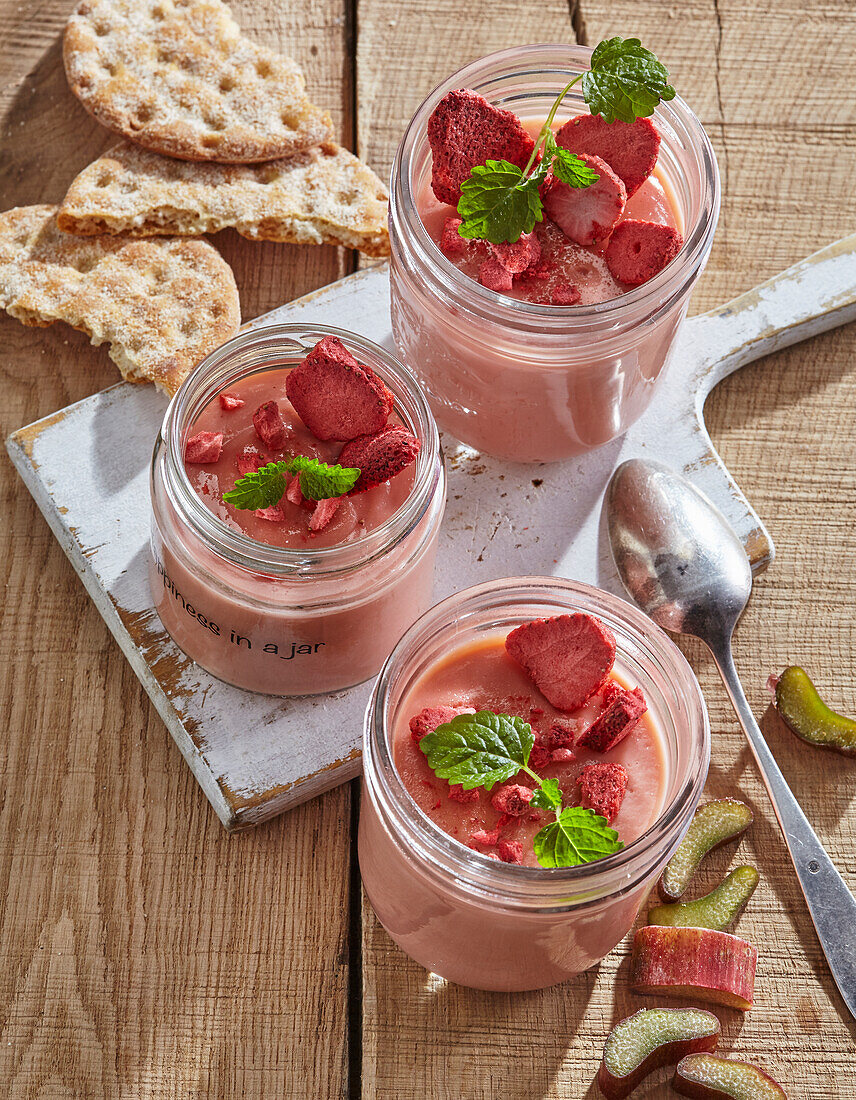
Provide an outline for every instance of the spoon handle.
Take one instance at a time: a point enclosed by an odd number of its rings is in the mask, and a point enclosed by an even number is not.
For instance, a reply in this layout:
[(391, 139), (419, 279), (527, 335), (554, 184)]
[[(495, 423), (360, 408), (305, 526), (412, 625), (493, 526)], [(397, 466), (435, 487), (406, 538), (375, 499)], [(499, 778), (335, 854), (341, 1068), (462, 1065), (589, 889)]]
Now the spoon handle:
[(752, 749), (791, 856), (820, 943), (839, 991), (852, 1015), (856, 1018), (856, 900), (832, 862), (779, 769), (749, 706), (733, 661), (729, 638), (717, 644), (708, 643), (736, 713)]

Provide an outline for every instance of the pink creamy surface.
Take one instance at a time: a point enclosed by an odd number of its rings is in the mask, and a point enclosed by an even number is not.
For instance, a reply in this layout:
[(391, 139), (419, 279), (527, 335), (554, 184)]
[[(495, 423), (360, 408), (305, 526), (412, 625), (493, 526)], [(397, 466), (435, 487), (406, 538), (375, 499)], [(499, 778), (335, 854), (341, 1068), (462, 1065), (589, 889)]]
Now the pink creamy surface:
[[(266, 544), (296, 549), (333, 546), (359, 538), (380, 526), (406, 502), (412, 490), (416, 467), (412, 465), (390, 480), (363, 493), (343, 498), (329, 526), (316, 533), (308, 529), (314, 505), (295, 505), (283, 497), (280, 505), (285, 515), (284, 522), (271, 522), (257, 517), (253, 511), (236, 509), (222, 502), (222, 494), (231, 490), (239, 476), (237, 458), (246, 446), (252, 446), (261, 451), (269, 462), (301, 454), (335, 465), (344, 443), (317, 440), (299, 418), (285, 395), (285, 382), (289, 371), (275, 370), (244, 379), (227, 390), (245, 400), (244, 407), (233, 411), (224, 411), (217, 396), (200, 413), (189, 432), (190, 437), (201, 431), (222, 432), (224, 436), (223, 449), (218, 462), (209, 464), (186, 463), (186, 468), (191, 484), (208, 508), (228, 526)], [(290, 437), (284, 451), (271, 451), (265, 446), (254, 429), (252, 415), (260, 405), (271, 400), (277, 401), (283, 418), (290, 430)], [(389, 423), (398, 422), (393, 414)]]
[[(496, 635), (458, 649), (433, 667), (408, 691), (399, 710), (400, 717), (394, 733), (394, 761), (402, 780), (421, 810), (440, 828), (466, 845), (473, 831), (493, 828), (501, 816), (490, 804), (490, 794), (480, 790), (478, 801), (461, 803), (448, 798), (449, 784), (435, 776), (409, 731), (409, 719), (425, 707), (448, 706), (515, 714), (546, 729), (553, 718), (575, 718), (583, 729), (597, 715), (600, 701), (597, 697), (573, 715), (553, 708), (533, 685), (526, 672), (506, 654), (503, 635)], [(557, 778), (567, 806), (580, 803), (576, 778), (585, 763), (606, 761), (622, 764), (629, 774), (627, 794), (613, 825), (626, 845), (651, 827), (664, 806), (666, 774), (663, 742), (647, 714), (621, 744), (606, 754), (577, 749), (574, 761), (541, 767), (539, 775)], [(532, 847), (532, 837), (552, 819), (548, 813), (536, 811), (507, 823), (501, 838), (523, 842), (525, 865), (538, 866)], [(493, 849), (478, 845), (473, 849), (485, 853)]]
[[(616, 298), (631, 288), (614, 280), (603, 257), (607, 241), (589, 248), (570, 241), (546, 215), (544, 221), (536, 224), (535, 231), (542, 247), (542, 260), (555, 264), (556, 270), (546, 279), (516, 279), (511, 290), (505, 294), (515, 299), (550, 304), (553, 290), (560, 285), (577, 285), (581, 292), (580, 305), (590, 305)], [(655, 222), (683, 230), (682, 221), (677, 213), (679, 206), (669, 192), (664, 180), (656, 170), (627, 203), (620, 222), (628, 218)], [(448, 217), (457, 217), (457, 210), (436, 200), (428, 177), (419, 191), (417, 206), (425, 228), (438, 247), (444, 225)], [(446, 257), (459, 269), (477, 282), (480, 262), (458, 257)], [(542, 122), (522, 120), (524, 126), (536, 137)], [(553, 127), (558, 131), (561, 122)]]

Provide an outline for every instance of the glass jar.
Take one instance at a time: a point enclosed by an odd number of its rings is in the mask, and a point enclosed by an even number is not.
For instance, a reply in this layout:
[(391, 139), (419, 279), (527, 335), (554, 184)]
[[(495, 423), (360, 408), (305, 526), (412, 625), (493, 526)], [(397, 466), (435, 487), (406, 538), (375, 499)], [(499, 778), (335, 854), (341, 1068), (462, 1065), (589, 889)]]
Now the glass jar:
[[(332, 328), (280, 325), (254, 329), (230, 340), (205, 359), (187, 379), (168, 407), (154, 450), (151, 472), (152, 514), (150, 580), (156, 608), (166, 630), (187, 655), (218, 678), (245, 689), (280, 695), (317, 694), (346, 688), (374, 676), (400, 636), (430, 604), (437, 537), (445, 505), (445, 475), (437, 428), (413, 374), (379, 346), (352, 333)], [(322, 337), (335, 335), (393, 391), (398, 417), (421, 442), (412, 491), (405, 504), (374, 530), (350, 542), (319, 548), (284, 548), (259, 542), (223, 524), (194, 491), (183, 464), (184, 445), (201, 410), (219, 393), (251, 375), (296, 366)]]
[[(690, 293), (709, 255), (719, 210), (720, 182), (714, 151), (698, 119), (680, 98), (661, 104), (653, 116), (662, 138), (656, 173), (676, 209), (686, 242), (678, 256), (651, 280), (610, 301), (592, 305), (555, 306), (523, 302), (486, 288), (459, 271), (443, 254), (421, 224), (419, 198), (430, 185), (431, 153), (427, 138), (427, 122), (440, 99), (450, 90), (467, 87), (525, 119), (544, 120), (557, 93), (590, 63), (590, 48), (551, 43), (506, 49), (469, 64), (441, 83), (418, 108), (401, 141), (392, 170), (390, 208), (392, 329), (400, 356), (415, 367), (439, 425), (475, 449), (513, 461), (548, 461), (564, 459), (602, 445), (625, 431), (648, 406), (688, 305)], [(558, 122), (587, 111), (579, 84), (564, 99)]]
[[(380, 921), (394, 941), (417, 962), (450, 981), (476, 988), (505, 991), (536, 989), (560, 982), (596, 964), (625, 936), (649, 890), (689, 826), (707, 777), (710, 749), (709, 723), (700, 688), (684, 656), (662, 630), (623, 600), (582, 583), (552, 578), (527, 577), (484, 583), (443, 600), (411, 627), (384, 664), (366, 713), (358, 856), (365, 890)], [(453, 649), (541, 617), (584, 611), (601, 618), (616, 635), (616, 672), (623, 681), (643, 688), (652, 724), (662, 738), (664, 776), (662, 809), (652, 825), (619, 853), (581, 867), (552, 869), (501, 863), (477, 854), (438, 828), (413, 800), (394, 766), (390, 737), (404, 716), (399, 713), (402, 700), (426, 671)]]

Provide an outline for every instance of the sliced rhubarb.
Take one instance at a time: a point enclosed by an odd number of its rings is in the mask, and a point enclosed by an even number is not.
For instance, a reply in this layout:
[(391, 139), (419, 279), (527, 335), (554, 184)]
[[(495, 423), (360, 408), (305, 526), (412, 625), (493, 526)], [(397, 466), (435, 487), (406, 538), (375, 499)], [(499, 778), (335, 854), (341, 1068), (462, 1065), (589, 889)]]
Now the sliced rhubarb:
[(652, 925), (699, 927), (723, 931), (735, 921), (746, 906), (759, 882), (759, 874), (754, 867), (744, 865), (733, 870), (718, 887), (706, 895), (693, 901), (655, 906), (648, 912), (648, 923)]
[(800, 667), (792, 666), (787, 668), (778, 679), (773, 681), (776, 708), (784, 721), (795, 734), (807, 743), (849, 755), (856, 755), (856, 721), (833, 710), (823, 701), (806, 672)]
[(677, 1066), (672, 1086), (679, 1094), (698, 1100), (787, 1100), (786, 1093), (774, 1079), (758, 1067), (743, 1061), (716, 1056), (706, 1053), (693, 1053), (684, 1058)]
[(659, 883), (660, 896), (665, 901), (677, 901), (683, 895), (704, 857), (714, 849), (742, 835), (753, 821), (752, 811), (741, 801), (734, 799), (722, 799), (709, 802), (697, 810), (688, 831), (664, 870)]
[(675, 1064), (691, 1053), (715, 1050), (721, 1034), (721, 1028), (717, 1017), (708, 1011), (696, 1008), (676, 1009), (642, 1009), (618, 1023), (607, 1038), (597, 1082), (607, 1100), (624, 1100), (648, 1074), (663, 1066)]
[(677, 996), (719, 1004), (745, 1011), (752, 1008), (757, 952), (752, 944), (728, 933), (693, 927), (646, 926), (638, 930), (634, 938), (631, 961), (630, 985), (638, 993)]

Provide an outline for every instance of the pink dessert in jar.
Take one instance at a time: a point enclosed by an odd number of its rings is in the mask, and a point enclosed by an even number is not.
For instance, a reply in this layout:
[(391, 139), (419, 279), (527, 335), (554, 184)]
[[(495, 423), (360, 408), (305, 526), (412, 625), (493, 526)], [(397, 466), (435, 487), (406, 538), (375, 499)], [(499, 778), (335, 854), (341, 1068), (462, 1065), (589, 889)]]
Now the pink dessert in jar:
[(475, 987), (504, 990), (536, 988), (558, 982), (596, 963), (627, 933), (647, 892), (689, 824), (706, 776), (709, 742), (706, 714), (696, 681), (676, 646), (625, 602), (581, 584), (546, 578), (520, 578), (479, 586), (445, 600), (409, 630), (382, 671), (367, 718), (359, 847), (364, 886), (382, 924), (405, 952), (446, 979)]
[[(400, 353), (414, 363), (440, 425), (472, 447), (503, 458), (527, 461), (560, 460), (601, 445), (623, 432), (646, 409), (711, 246), (719, 205), (719, 178), (710, 142), (696, 118), (670, 88), (639, 109), (643, 114), (626, 122), (589, 112), (603, 105), (578, 84), (565, 93), (553, 118), (558, 93), (596, 64), (599, 50), (545, 44), (504, 51), (467, 66), (441, 84), (417, 111), (404, 137), (393, 168), (391, 203), (391, 310), (394, 336)], [(528, 181), (530, 205), (538, 210), (524, 225), (490, 207), (490, 188), (499, 188), (511, 169)], [(477, 180), (479, 170), (499, 164), (506, 167)]]
[(152, 478), (153, 510), (151, 580), (162, 622), (183, 652), (214, 674), (240, 687), (282, 695), (333, 692), (373, 676), (399, 636), (428, 604), (433, 583), (433, 562), (446, 491), (436, 426), (410, 373), (375, 345), (351, 334), (278, 325), (239, 336), (201, 363), (170, 406), (155, 453)]

